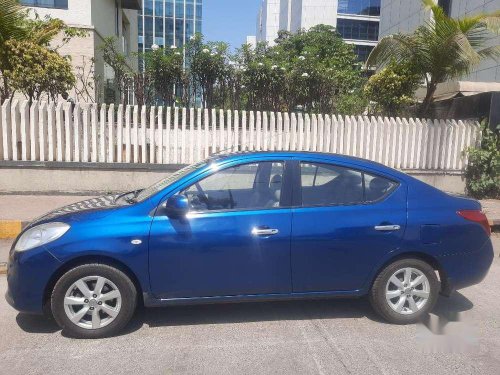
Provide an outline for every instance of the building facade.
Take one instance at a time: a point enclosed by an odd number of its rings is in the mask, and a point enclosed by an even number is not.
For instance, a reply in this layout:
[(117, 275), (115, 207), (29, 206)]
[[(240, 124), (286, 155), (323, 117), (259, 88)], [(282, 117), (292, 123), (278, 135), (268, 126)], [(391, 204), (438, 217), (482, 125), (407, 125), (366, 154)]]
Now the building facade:
[(368, 55), (378, 41), (380, 6), (380, 0), (263, 0), (258, 16), (256, 41), (265, 41), (273, 45), (280, 29), (294, 33), (301, 29), (308, 29), (319, 24), (324, 24), (334, 26), (346, 42), (354, 45), (360, 60), (365, 61)]
[(138, 31), (138, 50), (144, 52), (150, 49), (154, 45), (161, 47), (169, 47), (171, 46), (182, 47), (195, 33), (202, 32), (202, 0), (142, 0), (142, 11), (138, 19), (139, 30)]
[[(104, 38), (112, 36), (116, 37), (116, 49), (127, 57), (126, 62), (132, 70), (137, 70), (137, 16), (137, 12), (141, 5), (139, 0), (20, 0), (21, 4), (30, 8), (42, 18), (47, 16), (60, 19), (70, 26), (86, 31), (86, 37), (75, 37), (59, 49), (59, 54), (70, 56), (74, 71), (77, 76), (83, 76), (91, 79), (90, 74), (95, 78), (94, 90), (84, 95), (78, 90), (74, 90), (68, 94), (76, 101), (100, 101), (104, 100), (107, 83), (113, 80), (113, 71), (103, 62), (101, 48)], [(54, 45), (61, 45), (62, 36), (54, 40)], [(115, 98), (118, 102), (121, 98)], [(77, 86), (82, 83), (77, 82)]]
[[(431, 13), (424, 11), (420, 0), (382, 0), (381, 5), (380, 28), (380, 38), (392, 34), (400, 32), (405, 33), (413, 32), (419, 26), (430, 20)], [(500, 0), (435, 0), (451, 17), (456, 18), (467, 16), (471, 16), (481, 13), (489, 13), (500, 10)], [(488, 60), (481, 63), (479, 67), (467, 77), (463, 77), (463, 81), (484, 82), (486, 85), (475, 85), (476, 89), (469, 85), (473, 91), (489, 91), (488, 86), (492, 91), (500, 90), (500, 66), (499, 62), (492, 60)], [(500, 45), (500, 37), (495, 37), (493, 34), (490, 43), (492, 45)], [(448, 86), (458, 86), (448, 84)]]

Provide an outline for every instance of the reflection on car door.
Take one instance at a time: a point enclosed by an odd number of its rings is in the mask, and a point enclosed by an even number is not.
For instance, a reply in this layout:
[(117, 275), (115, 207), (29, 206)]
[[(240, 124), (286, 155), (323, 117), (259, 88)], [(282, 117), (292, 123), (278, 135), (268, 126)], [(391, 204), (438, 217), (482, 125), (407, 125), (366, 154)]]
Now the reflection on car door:
[(150, 277), (153, 293), (160, 298), (179, 298), (284, 293), (291, 293), (290, 253), (291, 210), (288, 201), (292, 199), (286, 185), (285, 161), (269, 161), (234, 166), (219, 171), (183, 189), (178, 193), (187, 195), (191, 210), (186, 220), (173, 220), (162, 215), (154, 217), (150, 237)]
[(386, 178), (344, 167), (314, 162), (304, 162), (297, 166), (301, 183), (297, 190), (298, 198), (293, 201), (302, 207), (294, 208), (292, 217), (292, 248), (291, 252), (293, 292), (352, 291), (361, 288), (375, 265), (388, 252), (397, 248), (401, 241), (406, 224), (406, 189), (398, 183)]

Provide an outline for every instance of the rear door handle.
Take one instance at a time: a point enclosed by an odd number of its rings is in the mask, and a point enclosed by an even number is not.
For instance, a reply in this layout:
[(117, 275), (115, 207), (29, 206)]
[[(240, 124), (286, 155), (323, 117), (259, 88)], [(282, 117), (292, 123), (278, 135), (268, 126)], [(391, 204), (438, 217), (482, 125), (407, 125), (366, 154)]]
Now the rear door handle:
[(374, 229), (378, 231), (393, 231), (400, 230), (400, 225), (378, 225), (380, 226), (375, 226)]
[(257, 236), (268, 236), (275, 235), (279, 233), (279, 231), (278, 229), (268, 228), (260, 228), (256, 227), (252, 229), (252, 235)]

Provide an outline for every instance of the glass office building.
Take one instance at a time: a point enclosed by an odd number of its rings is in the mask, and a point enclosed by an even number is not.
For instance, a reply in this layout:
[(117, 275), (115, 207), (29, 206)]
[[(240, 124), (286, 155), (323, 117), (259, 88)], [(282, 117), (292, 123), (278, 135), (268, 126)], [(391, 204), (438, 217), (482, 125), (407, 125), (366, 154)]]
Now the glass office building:
[(346, 42), (353, 45), (360, 61), (366, 61), (367, 57), (378, 41), (381, 4), (381, 0), (262, 0), (262, 5), (258, 17), (256, 41), (267, 41), (270, 45), (274, 45), (280, 29), (295, 33), (301, 29), (309, 29), (315, 25), (322, 24), (334, 26)]
[(169, 47), (171, 46), (182, 47), (195, 33), (202, 32), (202, 0), (142, 0), (142, 14), (139, 14), (138, 27), (138, 31), (139, 35), (138, 40), (139, 45), (138, 50), (143, 52), (149, 49), (154, 45), (162, 47)]
[(355, 50), (360, 61), (366, 61), (371, 51), (378, 41), (379, 31), (381, 0), (338, 0), (337, 20), (336, 29), (344, 39), (355, 45)]

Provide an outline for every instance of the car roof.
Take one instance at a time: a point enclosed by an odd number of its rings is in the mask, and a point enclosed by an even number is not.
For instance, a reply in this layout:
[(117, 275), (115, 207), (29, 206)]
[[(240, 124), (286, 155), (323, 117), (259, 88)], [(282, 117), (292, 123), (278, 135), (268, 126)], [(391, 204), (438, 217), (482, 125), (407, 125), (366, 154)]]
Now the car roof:
[(406, 180), (407, 175), (395, 169), (386, 166), (380, 163), (357, 157), (344, 155), (340, 154), (320, 152), (300, 151), (243, 151), (239, 152), (223, 153), (213, 155), (209, 159), (215, 162), (232, 161), (232, 160), (237, 161), (241, 160), (276, 157), (293, 158), (300, 158), (315, 159), (335, 163), (335, 162), (348, 164), (362, 168), (366, 168)]

